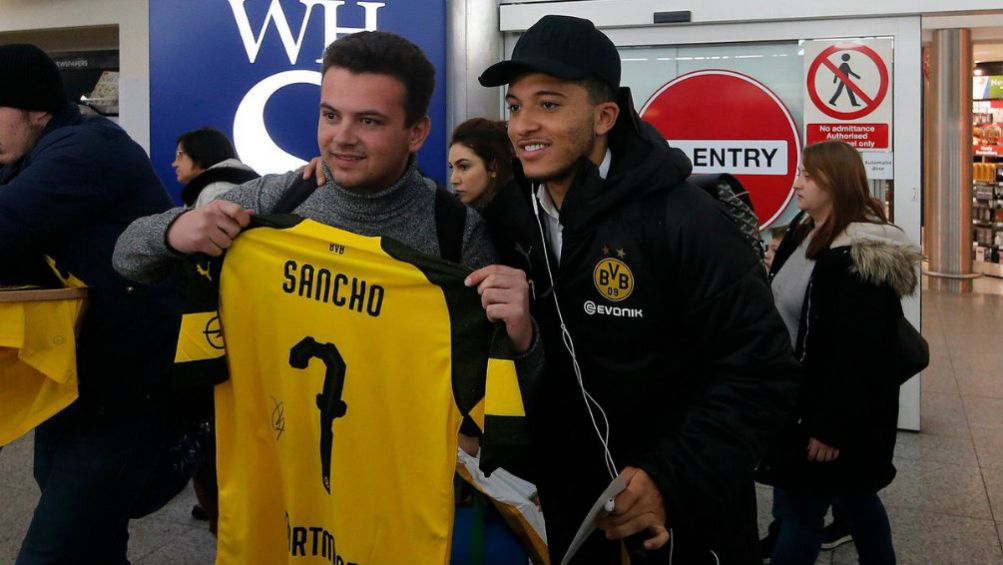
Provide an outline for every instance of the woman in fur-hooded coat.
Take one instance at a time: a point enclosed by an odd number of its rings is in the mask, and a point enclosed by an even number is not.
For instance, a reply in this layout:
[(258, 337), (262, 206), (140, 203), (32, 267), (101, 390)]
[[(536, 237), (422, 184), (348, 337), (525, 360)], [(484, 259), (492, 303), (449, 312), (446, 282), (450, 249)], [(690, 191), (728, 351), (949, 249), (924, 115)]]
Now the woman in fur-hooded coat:
[[(826, 142), (806, 147), (796, 186), (801, 212), (777, 251), (770, 275), (778, 310), (788, 327), (796, 353), (804, 368), (804, 381), (795, 414), (759, 467), (759, 480), (775, 486), (774, 515), (789, 527), (791, 516), (821, 500), (851, 498), (866, 499), (869, 515), (854, 521), (868, 521), (879, 513), (887, 530), (887, 518), (876, 493), (891, 482), (896, 472), (892, 463), (898, 415), (898, 383), (894, 377), (893, 343), (897, 320), (902, 316), (901, 299), (916, 291), (921, 253), (900, 228), (887, 222), (881, 203), (870, 197), (864, 167), (856, 150), (842, 142)], [(874, 541), (872, 531), (862, 535), (879, 546), (877, 564), (894, 560), (890, 537)], [(809, 521), (813, 536), (816, 524), (819, 541), (827, 504)], [(853, 528), (859, 551), (862, 542)], [(815, 563), (810, 555), (802, 562)], [(801, 563), (779, 559), (777, 563)]]
[[(800, 485), (839, 490), (876, 491), (890, 483), (895, 473), (892, 461), (898, 413), (898, 386), (891, 374), (894, 369), (888, 351), (898, 317), (902, 315), (901, 298), (912, 294), (918, 283), (915, 267), (921, 258), (919, 249), (909, 243), (904, 233), (893, 224), (855, 223), (815, 260), (794, 346), (806, 370), (796, 419), (802, 424), (789, 426), (786, 435), (793, 431), (801, 438), (790, 454), (797, 457), (799, 464), (786, 469), (774, 468), (773, 473), (791, 476), (769, 482), (793, 486)], [(810, 467), (803, 456), (809, 435), (841, 448), (841, 454), (832, 464)], [(772, 278), (799, 246), (797, 234), (793, 233), (782, 242), (773, 265)]]

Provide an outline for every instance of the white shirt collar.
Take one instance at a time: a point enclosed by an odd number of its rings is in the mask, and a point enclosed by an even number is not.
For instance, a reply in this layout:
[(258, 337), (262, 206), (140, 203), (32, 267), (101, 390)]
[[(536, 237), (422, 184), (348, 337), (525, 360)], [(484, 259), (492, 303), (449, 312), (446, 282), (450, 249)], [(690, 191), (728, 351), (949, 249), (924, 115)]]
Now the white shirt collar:
[(547, 215), (555, 219), (559, 218), (559, 212), (550, 195), (544, 183), (539, 183), (536, 193), (536, 197), (539, 201), (542, 208)]
[(611, 165), (612, 156), (609, 148), (607, 147), (603, 160), (599, 166), (599, 174), (601, 178), (605, 180), (608, 175)]
[[(553, 218), (559, 218), (559, 211), (553, 201), (549, 193), (546, 188), (544, 183), (539, 184), (536, 192), (536, 196), (547, 215)], [(599, 166), (599, 174), (601, 178), (605, 179), (610, 171), (612, 156), (609, 148), (607, 148), (603, 160)]]

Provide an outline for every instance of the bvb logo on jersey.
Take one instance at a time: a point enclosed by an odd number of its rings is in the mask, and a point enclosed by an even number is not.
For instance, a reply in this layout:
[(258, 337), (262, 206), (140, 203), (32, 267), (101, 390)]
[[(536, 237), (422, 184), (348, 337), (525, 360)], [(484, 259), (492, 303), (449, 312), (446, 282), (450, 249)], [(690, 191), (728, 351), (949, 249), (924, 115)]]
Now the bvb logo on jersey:
[(597, 289), (602, 296), (610, 301), (617, 302), (624, 300), (630, 296), (634, 287), (634, 279), (630, 268), (620, 259), (605, 257), (598, 262), (593, 272), (594, 282)]

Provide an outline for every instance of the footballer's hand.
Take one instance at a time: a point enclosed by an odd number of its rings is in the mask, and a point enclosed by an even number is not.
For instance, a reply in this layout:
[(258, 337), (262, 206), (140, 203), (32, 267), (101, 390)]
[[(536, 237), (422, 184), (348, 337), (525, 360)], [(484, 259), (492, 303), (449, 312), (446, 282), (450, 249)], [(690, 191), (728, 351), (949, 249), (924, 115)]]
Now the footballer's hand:
[(322, 158), (318, 156), (310, 160), (302, 169), (302, 176), (303, 180), (309, 180), (312, 176), (316, 178), (317, 187), (326, 184), (326, 176), (324, 171)]
[(626, 467), (622, 472), (626, 480), (626, 488), (614, 498), (614, 510), (608, 515), (596, 521), (596, 526), (605, 532), (607, 538), (611, 540), (623, 539), (646, 530), (650, 535), (642, 544), (646, 550), (654, 550), (663, 546), (669, 539), (669, 533), (665, 525), (666, 513), (661, 493), (649, 475), (642, 468)]
[(488, 318), (492, 321), (503, 321), (509, 337), (517, 352), (524, 353), (532, 346), (533, 329), (529, 306), (529, 285), (525, 271), (501, 265), (489, 265), (474, 272), (465, 279), (466, 286), (471, 287), (476, 286)]

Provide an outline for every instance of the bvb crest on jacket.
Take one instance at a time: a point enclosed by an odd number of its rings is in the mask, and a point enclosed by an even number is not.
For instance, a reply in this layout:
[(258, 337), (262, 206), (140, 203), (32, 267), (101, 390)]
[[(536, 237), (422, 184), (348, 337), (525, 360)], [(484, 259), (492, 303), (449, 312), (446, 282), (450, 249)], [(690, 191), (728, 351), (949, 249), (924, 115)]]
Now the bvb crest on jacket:
[(593, 271), (593, 279), (597, 290), (606, 299), (615, 302), (621, 302), (630, 296), (634, 288), (634, 279), (632, 271), (622, 259), (626, 254), (623, 249), (617, 249), (616, 253), (619, 258), (609, 257), (609, 247), (603, 246), (604, 257), (597, 263)]

